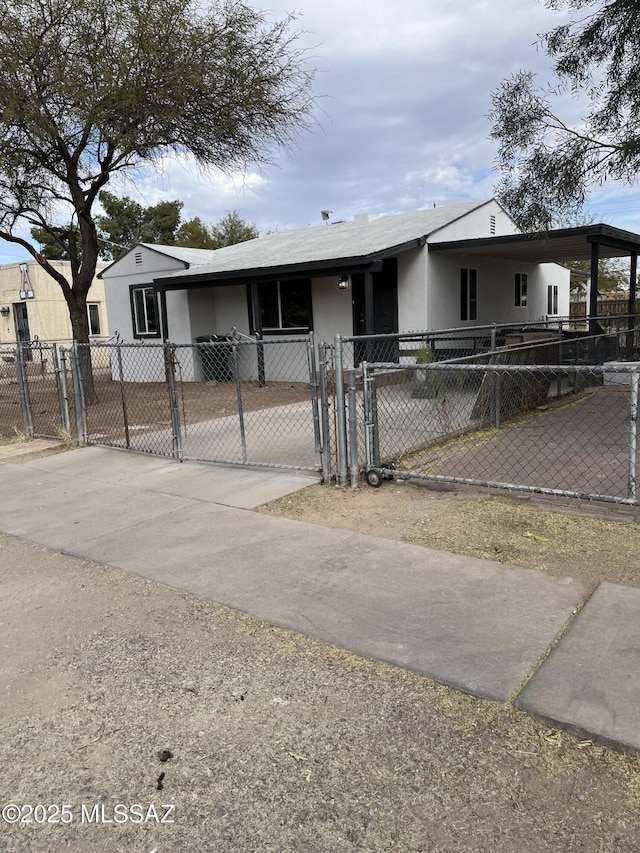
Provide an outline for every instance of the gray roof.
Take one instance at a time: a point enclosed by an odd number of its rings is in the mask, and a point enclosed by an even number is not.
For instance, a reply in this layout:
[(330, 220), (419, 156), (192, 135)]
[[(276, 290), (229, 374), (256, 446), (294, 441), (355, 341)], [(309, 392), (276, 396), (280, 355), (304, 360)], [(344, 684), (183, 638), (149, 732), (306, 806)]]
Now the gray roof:
[[(426, 237), (453, 221), (486, 204), (490, 200), (484, 200), (400, 214), (380, 216), (370, 219), (356, 217), (355, 221), (343, 222), (296, 230), (276, 232), (245, 242), (210, 252), (206, 250), (180, 250), (201, 253), (204, 257), (189, 262), (195, 265), (188, 271), (162, 275), (163, 279), (167, 278), (205, 275), (337, 260), (344, 258), (369, 257)], [(178, 258), (178, 250), (174, 247), (149, 246)]]
[(200, 265), (206, 263), (213, 258), (215, 250), (192, 248), (155, 244), (141, 243), (140, 245), (146, 248), (180, 261), (189, 265)]

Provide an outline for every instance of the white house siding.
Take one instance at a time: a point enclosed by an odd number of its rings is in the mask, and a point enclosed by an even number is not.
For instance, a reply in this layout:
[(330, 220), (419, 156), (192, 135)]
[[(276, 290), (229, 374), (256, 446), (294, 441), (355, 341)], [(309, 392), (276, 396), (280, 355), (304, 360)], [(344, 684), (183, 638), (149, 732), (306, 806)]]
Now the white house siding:
[[(558, 315), (567, 316), (569, 307), (569, 271), (559, 265), (522, 263), (455, 253), (437, 253), (431, 252), (428, 261), (428, 328), (460, 327), (496, 323), (500, 324), (534, 322), (547, 319), (547, 285), (558, 284)], [(462, 321), (460, 301), (460, 268), (472, 268), (477, 270), (477, 316), (475, 320)], [(515, 272), (527, 273), (528, 279), (527, 307), (515, 307)]]
[[(454, 221), (433, 232), (429, 238), (429, 243), (481, 238), (495, 236), (502, 236), (519, 233), (514, 223), (503, 209), (494, 199)], [(492, 229), (492, 217), (495, 217), (495, 225)]]
[[(160, 338), (140, 340), (134, 338), (133, 333), (130, 290), (130, 286), (153, 286), (153, 278), (163, 272), (185, 270), (184, 263), (143, 247), (136, 247), (135, 251), (130, 252), (112, 267), (113, 273), (108, 267), (103, 274), (107, 314), (112, 334), (118, 334), (121, 340), (132, 345), (123, 351), (123, 377), (125, 381), (160, 382), (165, 380), (164, 359)], [(173, 341), (190, 340), (189, 333), (190, 326), (187, 294), (182, 291), (167, 293), (167, 309), (170, 320), (170, 331)], [(112, 355), (112, 376), (118, 376), (117, 366)], [(193, 373), (193, 364), (187, 363), (184, 369)], [(143, 261), (136, 265), (135, 258), (140, 253)]]
[(314, 329), (314, 334), (316, 341), (324, 340), (328, 342), (332, 342), (336, 334), (348, 336), (353, 334), (353, 308), (352, 304), (353, 294), (351, 288), (342, 290), (338, 288), (338, 276), (316, 278), (312, 280), (312, 305)]
[(426, 284), (427, 266), (427, 250), (425, 248), (408, 251), (398, 256), (398, 325), (400, 331), (423, 330), (427, 328), (427, 288)]

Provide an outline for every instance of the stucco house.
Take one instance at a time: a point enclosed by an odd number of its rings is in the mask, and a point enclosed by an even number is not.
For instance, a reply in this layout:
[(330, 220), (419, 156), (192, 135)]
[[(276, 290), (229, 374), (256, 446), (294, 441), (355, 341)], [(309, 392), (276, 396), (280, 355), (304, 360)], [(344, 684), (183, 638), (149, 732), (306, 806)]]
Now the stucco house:
[(240, 334), (282, 338), (314, 331), (316, 339), (332, 340), (335, 335), (387, 334), (402, 331), (532, 322), (569, 314), (570, 272), (558, 262), (587, 257), (609, 256), (635, 252), (639, 238), (603, 225), (547, 233), (544, 237), (521, 234), (499, 203), (492, 199), (387, 216), (358, 215), (351, 221), (275, 233), (214, 251), (140, 244), (102, 271), (110, 329), (124, 340), (189, 343), (204, 335), (226, 335), (234, 327)]
[[(70, 341), (72, 333), (67, 304), (58, 283), (48, 275), (35, 260), (0, 265), (0, 345), (11, 345), (17, 342), (46, 341)], [(93, 281), (89, 294), (87, 309), (90, 335), (92, 339), (100, 340), (108, 337), (107, 316), (103, 281), (97, 277)], [(51, 265), (70, 279), (70, 261), (51, 261)], [(107, 264), (100, 264), (97, 269), (98, 274)]]

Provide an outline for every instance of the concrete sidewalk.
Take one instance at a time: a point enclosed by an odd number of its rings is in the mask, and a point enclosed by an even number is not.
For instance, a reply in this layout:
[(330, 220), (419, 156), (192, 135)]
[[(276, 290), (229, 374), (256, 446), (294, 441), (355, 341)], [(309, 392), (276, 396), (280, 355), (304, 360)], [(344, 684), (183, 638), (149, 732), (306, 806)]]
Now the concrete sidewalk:
[(364, 655), (403, 666), (476, 695), (500, 701), (516, 700), (518, 706), (550, 721), (617, 746), (640, 750), (640, 674), (637, 663), (640, 647), (640, 590), (603, 583), (584, 608), (585, 590), (573, 579), (559, 580), (534, 571), (250, 512), (251, 508), (314, 482), (313, 476), (225, 468), (198, 463), (184, 463), (93, 447), (19, 463), (1, 462), (0, 531), (172, 586)]

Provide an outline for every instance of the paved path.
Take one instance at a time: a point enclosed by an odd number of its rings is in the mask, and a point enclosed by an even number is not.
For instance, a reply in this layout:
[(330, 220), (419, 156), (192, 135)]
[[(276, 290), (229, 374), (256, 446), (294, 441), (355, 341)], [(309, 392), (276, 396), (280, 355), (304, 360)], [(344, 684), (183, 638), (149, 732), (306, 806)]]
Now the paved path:
[[(250, 508), (314, 482), (314, 477), (184, 463), (93, 447), (15, 464), (0, 461), (0, 531), (181, 589), (364, 655), (401, 665), (473, 694), (500, 701), (515, 700), (521, 708), (593, 738), (640, 751), (640, 728), (637, 711), (640, 706), (640, 591), (604, 583), (583, 609), (585, 591), (579, 583), (497, 563), (254, 513)], [(548, 656), (558, 637), (569, 623), (570, 628)]]

